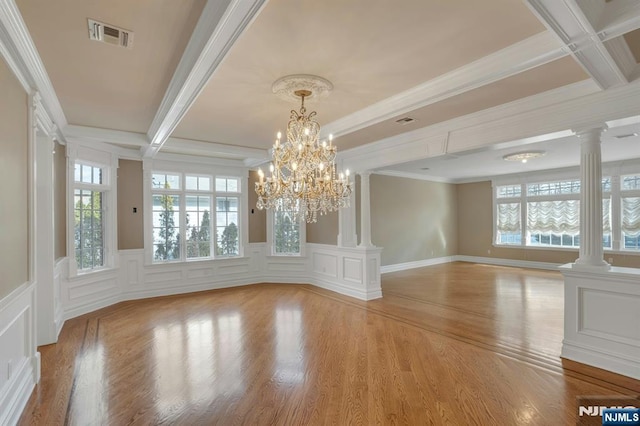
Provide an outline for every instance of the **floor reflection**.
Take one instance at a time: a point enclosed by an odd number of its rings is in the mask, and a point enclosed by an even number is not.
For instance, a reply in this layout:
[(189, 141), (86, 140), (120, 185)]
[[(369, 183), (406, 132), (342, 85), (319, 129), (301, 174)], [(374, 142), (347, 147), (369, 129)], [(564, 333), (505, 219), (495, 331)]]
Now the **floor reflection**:
[(70, 414), (69, 424), (73, 424), (84, 425), (95, 424), (95, 419), (108, 418), (109, 404), (109, 397), (108, 390), (110, 385), (107, 375), (105, 375), (105, 368), (106, 356), (104, 348), (101, 343), (96, 343), (95, 346), (87, 347), (80, 355), (77, 360), (77, 376), (76, 385), (73, 391), (73, 408)]
[(279, 382), (294, 384), (300, 383), (304, 381), (305, 362), (304, 347), (304, 336), (301, 311), (300, 307), (276, 307), (276, 361), (274, 375)]
[(185, 322), (173, 323), (158, 327), (154, 331), (155, 380), (156, 394), (155, 403), (158, 416), (162, 418), (170, 418), (173, 411), (185, 405), (206, 405), (222, 394), (227, 395), (244, 392), (244, 384), (241, 372), (241, 364), (244, 352), (242, 322), (240, 313), (233, 311), (192, 318)]

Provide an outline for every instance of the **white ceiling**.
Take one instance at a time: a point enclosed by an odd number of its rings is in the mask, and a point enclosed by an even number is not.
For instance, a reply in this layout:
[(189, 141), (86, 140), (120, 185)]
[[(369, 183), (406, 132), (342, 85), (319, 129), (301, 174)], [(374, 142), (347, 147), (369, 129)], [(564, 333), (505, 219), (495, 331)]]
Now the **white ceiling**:
[[(63, 138), (90, 143), (104, 142), (151, 157), (163, 153), (216, 157), (227, 161), (243, 159), (248, 166), (265, 160), (275, 132), (285, 127), (292, 106), (271, 93), (271, 84), (288, 74), (315, 74), (331, 80), (335, 88), (330, 95), (310, 103), (325, 131), (336, 134), (338, 148), (344, 152), (402, 138), (409, 132), (434, 127), (516, 102), (521, 106), (541, 95), (560, 103), (562, 96), (584, 96), (639, 81), (640, 2), (625, 0), (610, 2), (588, 2), (580, 0), (485, 0), (408, 0), (401, 2), (389, 0), (138, 0), (62, 0), (55, 2), (15, 0), (62, 110), (53, 113)], [(453, 180), (577, 165), (578, 145), (573, 138), (555, 136), (547, 141), (496, 139), (480, 149), (443, 155), (425, 152), (410, 162), (383, 167), (392, 173)], [(124, 49), (88, 40), (87, 17), (135, 32), (134, 49)], [(640, 157), (638, 137), (603, 141), (603, 158), (608, 161)], [(507, 153), (521, 150), (526, 143), (526, 149), (544, 149), (546, 157), (526, 164), (511, 164), (500, 159)], [(405, 115), (417, 119), (405, 127), (394, 122)], [(46, 108), (56, 110), (56, 101), (45, 95)], [(628, 124), (613, 126), (611, 131), (629, 131)]]
[[(483, 180), (487, 178), (504, 175), (529, 173), (542, 170), (566, 168), (580, 166), (580, 140), (577, 136), (549, 135), (550, 139), (537, 142), (525, 141), (514, 141), (510, 143), (499, 144), (479, 150), (469, 151), (412, 161), (380, 169), (378, 173), (422, 179), (452, 182), (463, 182)], [(602, 161), (606, 163), (622, 162), (640, 158), (640, 123), (610, 128), (602, 137)], [(527, 151), (542, 151), (544, 156), (530, 160), (525, 163), (503, 160), (505, 155)]]

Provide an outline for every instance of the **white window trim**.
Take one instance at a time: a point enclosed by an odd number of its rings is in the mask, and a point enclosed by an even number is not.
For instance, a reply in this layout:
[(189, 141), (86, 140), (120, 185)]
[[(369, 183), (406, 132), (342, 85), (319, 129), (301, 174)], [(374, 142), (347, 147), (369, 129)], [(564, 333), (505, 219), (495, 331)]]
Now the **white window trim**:
[(306, 222), (304, 219), (304, 215), (300, 215), (300, 253), (277, 253), (275, 249), (275, 240), (274, 236), (275, 232), (274, 228), (275, 222), (274, 209), (267, 209), (267, 245), (269, 249), (269, 255), (279, 257), (306, 257)]
[[(117, 179), (118, 157), (113, 153), (97, 150), (69, 142), (66, 149), (67, 159), (67, 246), (69, 270), (69, 277), (72, 278), (118, 268), (117, 243)], [(77, 263), (75, 251), (75, 210), (74, 199), (75, 189), (98, 190), (104, 193), (102, 202), (103, 212), (103, 237), (104, 251), (103, 255), (104, 263), (102, 267), (88, 270), (79, 270)], [(75, 181), (75, 166), (76, 162), (99, 167), (103, 169), (102, 185), (88, 184)]]
[[(248, 173), (248, 169), (240, 167), (219, 166), (210, 164), (164, 160), (143, 159), (143, 188), (144, 218), (144, 252), (145, 266), (157, 266), (183, 263), (204, 262), (211, 262), (242, 258), (245, 254), (245, 250), (248, 244), (248, 201), (247, 186), (245, 182), (245, 177)], [(177, 194), (196, 193), (210, 194), (212, 198), (212, 203), (210, 215), (211, 219), (211, 243), (212, 257), (186, 259), (186, 245), (183, 238), (181, 249), (181, 259), (168, 261), (154, 261), (152, 195), (154, 191), (151, 184), (153, 173), (181, 174), (181, 189), (174, 192)], [(236, 196), (240, 199), (238, 231), (239, 244), (237, 256), (215, 256), (216, 244), (215, 226), (216, 222), (216, 208), (215, 199), (218, 194), (224, 194), (215, 190), (215, 177), (222, 178), (231, 178), (238, 179), (239, 185), (239, 192), (229, 193), (223, 193), (231, 196)], [(208, 176), (212, 178), (211, 191), (190, 191), (185, 188), (186, 181), (185, 174), (196, 176)], [(180, 217), (184, 218), (185, 212), (181, 202)], [(168, 195), (174, 191), (167, 190)]]

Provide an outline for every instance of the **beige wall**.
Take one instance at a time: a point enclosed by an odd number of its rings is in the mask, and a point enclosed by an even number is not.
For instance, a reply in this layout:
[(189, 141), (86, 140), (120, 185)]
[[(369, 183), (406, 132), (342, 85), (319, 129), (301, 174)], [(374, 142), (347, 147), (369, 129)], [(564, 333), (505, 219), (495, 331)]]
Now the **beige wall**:
[(29, 260), (28, 243), (29, 237), (28, 220), (29, 216), (28, 193), (28, 96), (0, 56), (0, 144), (2, 151), (0, 158), (0, 192), (2, 199), (0, 203), (0, 275), (0, 300), (29, 279)]
[[(579, 256), (577, 251), (514, 248), (493, 247), (493, 239), (493, 210), (492, 189), (490, 181), (458, 185), (458, 254), (472, 256), (556, 263), (566, 263), (573, 262)], [(612, 259), (612, 263), (617, 266), (640, 267), (640, 256), (634, 255), (613, 255), (605, 252), (606, 260)]]
[(374, 245), (382, 247), (381, 266), (453, 255), (457, 254), (457, 185), (394, 177), (373, 174), (370, 179), (372, 241)]
[(316, 223), (311, 223), (306, 225), (306, 238), (307, 242), (312, 243), (333, 245), (337, 245), (337, 240), (339, 225), (338, 226), (339, 218), (338, 212), (332, 212), (325, 215), (318, 214)]
[(255, 183), (258, 179), (258, 174), (254, 171), (249, 171), (248, 184), (249, 234), (249, 243), (259, 243), (266, 242), (266, 210), (260, 210), (256, 207), (257, 199), (257, 195), (255, 192)]
[(66, 161), (66, 147), (56, 142), (55, 145), (55, 152), (53, 158), (54, 188), (54, 258), (57, 259), (67, 256), (66, 237)]
[[(141, 161), (120, 159), (118, 170), (117, 193), (118, 215), (117, 219), (118, 223), (118, 250), (135, 249), (140, 249), (144, 248), (143, 212), (144, 208), (143, 201), (143, 170)], [(134, 208), (138, 209), (136, 213), (132, 212)]]

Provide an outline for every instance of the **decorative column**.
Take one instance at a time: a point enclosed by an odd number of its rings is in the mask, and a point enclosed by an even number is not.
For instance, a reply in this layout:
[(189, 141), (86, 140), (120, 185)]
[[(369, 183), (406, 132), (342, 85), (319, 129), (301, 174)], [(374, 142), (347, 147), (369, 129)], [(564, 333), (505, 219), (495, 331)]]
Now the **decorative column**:
[(576, 132), (577, 136), (581, 139), (581, 160), (580, 164), (581, 178), (580, 219), (580, 244), (579, 257), (574, 264), (573, 268), (606, 270), (610, 268), (609, 264), (604, 261), (603, 254), (602, 194), (601, 147), (601, 138), (602, 127), (598, 127)]
[(361, 195), (361, 237), (360, 247), (373, 247), (371, 240), (371, 226), (370, 203), (370, 171), (360, 172), (361, 179), (361, 183), (360, 187)]
[(356, 221), (355, 190), (355, 187), (354, 190), (349, 197), (350, 206), (339, 209), (339, 222), (338, 245), (340, 247), (357, 247)]

